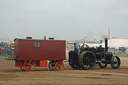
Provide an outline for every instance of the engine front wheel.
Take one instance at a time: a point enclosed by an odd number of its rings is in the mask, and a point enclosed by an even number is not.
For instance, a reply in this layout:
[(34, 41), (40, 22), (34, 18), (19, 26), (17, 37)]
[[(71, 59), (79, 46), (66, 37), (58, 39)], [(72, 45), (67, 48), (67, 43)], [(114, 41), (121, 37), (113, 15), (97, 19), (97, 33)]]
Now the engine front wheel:
[(118, 69), (120, 66), (121, 62), (119, 57), (117, 56), (113, 56), (111, 59), (111, 67), (114, 69)]

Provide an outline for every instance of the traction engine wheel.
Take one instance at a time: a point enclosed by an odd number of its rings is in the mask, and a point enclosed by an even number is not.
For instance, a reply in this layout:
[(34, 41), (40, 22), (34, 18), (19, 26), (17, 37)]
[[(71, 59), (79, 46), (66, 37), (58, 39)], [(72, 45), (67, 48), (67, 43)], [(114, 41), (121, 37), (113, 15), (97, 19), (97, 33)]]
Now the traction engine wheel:
[(85, 51), (81, 53), (79, 57), (79, 65), (80, 65), (82, 69), (87, 70), (93, 69), (96, 63), (96, 58), (94, 54), (92, 52), (88, 51)]
[(25, 61), (24, 62), (24, 69), (29, 72), (31, 72), (35, 70), (36, 66), (36, 62), (33, 60), (27, 60)]
[(74, 69), (80, 69), (80, 66), (76, 64), (75, 64), (74, 60), (70, 59), (69, 61), (69, 65)]
[(121, 62), (119, 57), (117, 56), (113, 56), (111, 59), (111, 67), (114, 69), (118, 69), (120, 66)]
[(107, 63), (105, 61), (101, 61), (101, 63), (99, 63), (100, 68), (106, 68), (107, 67)]
[(51, 70), (55, 70), (56, 68), (56, 62), (52, 62), (50, 61), (48, 65), (49, 69)]
[(64, 65), (62, 61), (58, 61), (57, 63), (56, 61), (56, 70), (61, 71), (63, 70), (64, 66)]

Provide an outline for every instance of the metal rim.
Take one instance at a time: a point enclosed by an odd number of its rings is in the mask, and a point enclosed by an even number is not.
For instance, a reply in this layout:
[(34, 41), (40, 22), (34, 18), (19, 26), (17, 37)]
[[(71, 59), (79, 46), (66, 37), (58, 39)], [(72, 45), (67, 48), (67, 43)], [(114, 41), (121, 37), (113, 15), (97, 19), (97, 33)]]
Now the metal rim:
[(50, 70), (55, 70), (55, 66), (56, 68), (55, 64), (57, 63), (53, 62), (49, 62), (48, 66)]
[(83, 66), (87, 69), (89, 69), (93, 67), (95, 61), (94, 60), (93, 58), (92, 60), (93, 56), (92, 58), (88, 56), (84, 55), (83, 60)]
[(117, 56), (113, 56), (111, 59), (111, 67), (114, 69), (118, 69), (120, 66), (121, 62), (119, 57)]
[(95, 55), (91, 52), (90, 51), (87, 51), (83, 52), (80, 56), (79, 61), (80, 65), (83, 69), (88, 70), (93, 69), (96, 63), (96, 59)]
[(36, 66), (36, 62), (33, 60), (27, 60), (25, 61), (24, 62), (24, 69), (29, 72), (31, 72), (35, 70)]
[(99, 64), (100, 68), (106, 68), (107, 67), (107, 63), (105, 61), (101, 61)]
[(56, 63), (56, 70), (61, 71), (63, 70), (64, 66), (63, 62), (61, 61), (60, 61)]

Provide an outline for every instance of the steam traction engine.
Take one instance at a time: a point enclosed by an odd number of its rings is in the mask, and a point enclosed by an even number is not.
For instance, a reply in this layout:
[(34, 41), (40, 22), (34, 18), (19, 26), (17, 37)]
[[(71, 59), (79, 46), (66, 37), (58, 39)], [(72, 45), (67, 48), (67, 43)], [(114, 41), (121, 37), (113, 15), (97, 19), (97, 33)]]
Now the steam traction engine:
[(119, 57), (117, 56), (113, 56), (112, 52), (108, 52), (108, 40), (106, 37), (105, 42), (105, 48), (102, 47), (102, 46), (95, 48), (91, 47), (90, 48), (87, 44), (86, 47), (83, 47), (82, 45), (79, 57), (76, 50), (69, 52), (69, 64), (72, 68), (77, 69), (81, 69), (81, 68), (85, 70), (93, 69), (95, 66), (95, 64), (99, 64), (100, 68), (106, 68), (108, 64), (111, 64), (111, 67), (114, 69), (118, 69), (120, 66), (121, 62)]
[(14, 53), (16, 57), (15, 61), (15, 65), (16, 67), (20, 67), (22, 70), (26, 70), (26, 71), (30, 72), (35, 70), (36, 66), (41, 67), (47, 67), (47, 60), (51, 61), (48, 63), (49, 69), (54, 70), (54, 69), (59, 71), (63, 70), (64, 66), (63, 62), (62, 61), (66, 59), (65, 54), (65, 41), (60, 40), (56, 40), (50, 39), (52, 40), (46, 40), (32, 39), (31, 37), (27, 37), (27, 39), (17, 39), (17, 38), (14, 40), (15, 44), (15, 48)]

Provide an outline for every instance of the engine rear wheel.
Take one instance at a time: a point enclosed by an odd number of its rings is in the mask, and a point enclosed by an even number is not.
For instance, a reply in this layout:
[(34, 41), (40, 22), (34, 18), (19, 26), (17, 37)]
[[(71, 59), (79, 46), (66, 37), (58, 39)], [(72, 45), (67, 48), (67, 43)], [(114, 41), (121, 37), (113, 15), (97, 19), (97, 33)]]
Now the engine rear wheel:
[(85, 51), (81, 53), (79, 57), (79, 64), (82, 69), (87, 70), (93, 69), (96, 63), (96, 58), (94, 54), (92, 52), (88, 51)]
[(80, 69), (80, 66), (75, 63), (73, 59), (72, 61), (70, 58), (69, 63), (69, 65), (74, 69)]
[(111, 67), (114, 69), (118, 69), (120, 66), (121, 62), (119, 57), (117, 56), (113, 56), (111, 59)]

